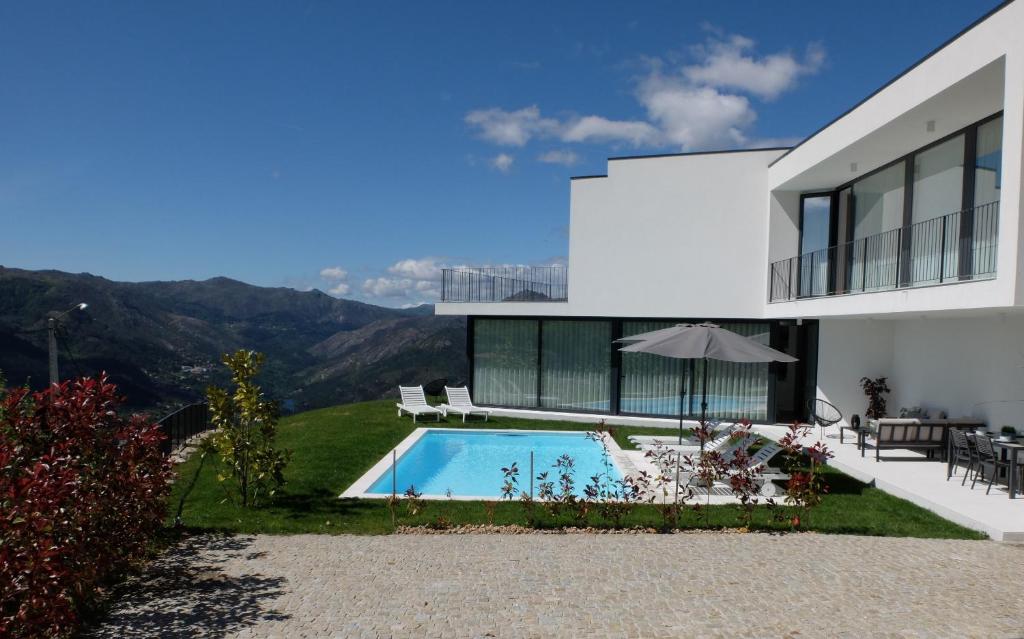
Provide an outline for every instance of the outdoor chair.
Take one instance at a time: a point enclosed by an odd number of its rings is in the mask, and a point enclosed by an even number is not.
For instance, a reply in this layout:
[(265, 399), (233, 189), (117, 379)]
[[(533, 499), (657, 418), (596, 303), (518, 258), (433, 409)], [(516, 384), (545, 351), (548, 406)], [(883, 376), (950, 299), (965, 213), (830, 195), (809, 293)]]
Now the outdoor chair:
[(410, 414), (413, 418), (415, 424), (418, 415), (434, 415), (439, 423), (443, 412), (427, 403), (423, 387), (422, 386), (410, 387), (399, 386), (402, 401), (396, 404), (398, 411), (398, 416), (401, 417), (403, 412)]
[(488, 421), (491, 410), (490, 409), (478, 407), (473, 404), (468, 388), (464, 387), (454, 387), (444, 386), (444, 391), (447, 397), (447, 403), (443, 404), (439, 407), (446, 418), (449, 412), (462, 416), (462, 421), (465, 423), (467, 416), (475, 415), (482, 415), (485, 422)]
[(825, 429), (841, 422), (843, 418), (841, 411), (834, 405), (822, 399), (815, 399), (808, 402), (809, 416), (810, 423), (818, 426), (821, 430), (823, 437)]
[(986, 491), (987, 496), (1001, 469), (1006, 469), (1009, 473), (1010, 463), (1006, 460), (1001, 460), (999, 456), (996, 452), (989, 437), (982, 435), (976, 435), (974, 438), (978, 461), (978, 469), (975, 474), (971, 489), (973, 489), (980, 473), (984, 482), (987, 475), (988, 485)]
[(950, 458), (948, 464), (947, 481), (954, 475), (957, 465), (965, 462), (964, 473), (961, 485), (965, 485), (966, 480), (973, 470), (976, 472), (976, 467), (978, 460), (974, 444), (963, 430), (953, 428), (949, 430), (950, 444)]

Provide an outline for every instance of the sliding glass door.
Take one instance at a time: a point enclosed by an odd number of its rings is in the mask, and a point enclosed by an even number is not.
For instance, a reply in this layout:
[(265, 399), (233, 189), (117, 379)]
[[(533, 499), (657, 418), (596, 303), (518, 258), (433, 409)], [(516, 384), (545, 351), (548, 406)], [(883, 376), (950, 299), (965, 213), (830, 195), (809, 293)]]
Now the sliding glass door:
[(612, 344), (611, 321), (543, 320), (541, 329), (541, 391), (540, 404), (543, 408), (597, 411), (609, 411), (611, 402), (610, 391), (611, 374), (610, 363)]
[(474, 399), (477, 403), (513, 407), (537, 407), (538, 357), (538, 319), (476, 319), (473, 328), (473, 389)]
[(829, 265), (830, 260), (828, 247), (832, 245), (833, 228), (832, 219), (832, 195), (806, 195), (801, 198), (800, 259), (799, 269), (800, 297), (826, 295), (830, 289)]

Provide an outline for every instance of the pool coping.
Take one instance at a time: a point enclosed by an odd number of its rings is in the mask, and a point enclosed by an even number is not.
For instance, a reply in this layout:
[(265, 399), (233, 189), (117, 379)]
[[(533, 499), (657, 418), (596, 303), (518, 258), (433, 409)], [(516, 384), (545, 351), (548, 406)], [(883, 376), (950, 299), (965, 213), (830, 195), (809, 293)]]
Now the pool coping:
[[(597, 431), (565, 430), (512, 429), (484, 428), (418, 427), (339, 495), (339, 498), (388, 499), (388, 495), (367, 492), (371, 486), (391, 468), (393, 458), (397, 461), (407, 452), (426, 434), (431, 431), (502, 433), (517, 433), (530, 432), (554, 434), (577, 434)], [(419, 498), (427, 500), (489, 501), (501, 501), (501, 496), (484, 496), (423, 494)], [(611, 463), (624, 479), (628, 474), (620, 462), (622, 450), (609, 434), (605, 440), (608, 447)], [(401, 497), (403, 493), (397, 493)]]

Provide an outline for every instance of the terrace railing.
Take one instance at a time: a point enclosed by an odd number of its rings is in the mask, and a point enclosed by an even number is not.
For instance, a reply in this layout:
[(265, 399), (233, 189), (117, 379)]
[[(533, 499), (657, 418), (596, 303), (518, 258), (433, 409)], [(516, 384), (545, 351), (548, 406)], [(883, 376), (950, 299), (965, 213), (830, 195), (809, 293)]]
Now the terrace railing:
[(160, 446), (165, 455), (169, 455), (189, 441), (192, 437), (212, 428), (210, 427), (208, 403), (196, 403), (184, 407), (166, 416), (158, 421), (158, 425), (167, 436)]
[(563, 302), (567, 300), (567, 269), (562, 266), (510, 266), (506, 267), (448, 268), (442, 270), (442, 302)]
[(999, 201), (996, 201), (830, 247), (772, 263), (769, 272), (769, 302), (776, 302), (835, 295), (892, 290), (961, 281), (990, 278), (995, 275), (998, 238)]

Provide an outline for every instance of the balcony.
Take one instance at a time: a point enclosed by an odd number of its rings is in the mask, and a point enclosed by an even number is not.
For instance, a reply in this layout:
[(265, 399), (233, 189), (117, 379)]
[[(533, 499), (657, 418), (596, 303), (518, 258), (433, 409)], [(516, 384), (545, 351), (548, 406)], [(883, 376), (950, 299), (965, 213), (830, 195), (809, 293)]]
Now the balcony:
[(781, 302), (818, 297), (884, 291), (995, 277), (998, 236), (999, 201), (975, 207), (772, 263), (769, 274), (769, 302)]
[(567, 302), (567, 269), (562, 266), (512, 266), (508, 267), (448, 268), (442, 270), (442, 288), (441, 301), (446, 303), (459, 302)]

